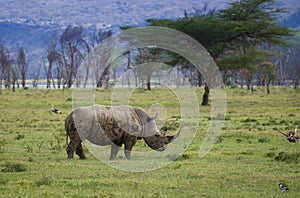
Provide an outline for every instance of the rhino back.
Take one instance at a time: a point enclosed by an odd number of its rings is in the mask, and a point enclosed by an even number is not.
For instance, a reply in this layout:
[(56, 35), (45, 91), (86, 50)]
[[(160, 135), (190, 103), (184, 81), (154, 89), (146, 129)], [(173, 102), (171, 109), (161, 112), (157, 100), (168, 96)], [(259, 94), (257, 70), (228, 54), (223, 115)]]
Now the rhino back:
[(91, 143), (99, 145), (107, 145), (113, 142), (122, 142), (125, 134), (133, 135), (140, 138), (142, 127), (141, 121), (135, 110), (129, 106), (112, 106), (94, 105), (92, 106), (84, 107), (80, 107), (74, 110), (70, 115), (72, 119), (69, 118), (69, 122), (73, 121), (76, 125), (76, 129), (82, 141), (88, 139)]
[(94, 107), (96, 107), (97, 117), (98, 122), (100, 126), (104, 131), (104, 132), (112, 141), (120, 139), (125, 133), (136, 136), (139, 136), (141, 131), (141, 124), (135, 111), (133, 111), (132, 107), (128, 106), (104, 106), (98, 105)]

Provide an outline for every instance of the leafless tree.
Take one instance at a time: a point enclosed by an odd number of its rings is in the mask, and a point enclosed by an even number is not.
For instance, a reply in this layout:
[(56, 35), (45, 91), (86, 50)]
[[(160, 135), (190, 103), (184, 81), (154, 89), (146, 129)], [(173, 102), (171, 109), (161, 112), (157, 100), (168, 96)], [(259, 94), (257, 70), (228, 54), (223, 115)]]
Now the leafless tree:
[(33, 70), (32, 74), (31, 74), (33, 79), (32, 84), (34, 88), (37, 88), (38, 86), (38, 82), (40, 77), (41, 69), (44, 64), (43, 65), (43, 61), (39, 61), (39, 62), (35, 68)]
[(15, 64), (10, 64), (11, 79), (12, 87), (12, 91), (15, 92), (16, 83), (17, 85), (18, 83), (19, 69), (17, 65)]
[[(109, 87), (109, 83), (111, 66), (110, 62), (112, 50), (113, 48), (114, 42), (111, 36), (112, 36), (112, 31), (105, 31), (101, 30), (94, 34), (92, 38), (92, 42), (95, 42), (97, 45), (105, 40), (105, 44), (102, 45), (97, 47), (98, 49), (101, 53), (99, 58), (97, 67), (95, 70), (95, 74), (96, 84), (97, 87), (103, 87), (103, 83), (105, 83), (105, 87), (107, 88)], [(94, 45), (93, 43), (92, 46)]]
[(10, 69), (11, 61), (9, 57), (9, 52), (7, 48), (6, 47), (3, 42), (0, 42), (0, 88), (2, 88), (2, 82), (4, 81), (5, 88), (9, 88), (10, 86), (11, 78), (11, 74)]
[(18, 48), (17, 58), (17, 62), (19, 73), (20, 74), (22, 87), (25, 88), (26, 78), (27, 71), (28, 67), (28, 61), (26, 60), (26, 56), (23, 48), (22, 46)]
[(64, 64), (65, 69), (63, 70), (65, 71), (64, 76), (66, 82), (65, 82), (68, 88), (71, 88), (75, 78), (77, 74), (77, 70), (79, 66), (80, 60), (78, 60), (82, 58), (80, 55), (80, 47), (85, 44), (84, 40), (84, 36), (83, 27), (81, 26), (77, 26), (73, 27), (72, 25), (69, 25), (64, 32), (61, 37), (60, 42), (61, 40), (62, 57)]
[[(48, 64), (49, 64), (46, 70), (47, 84), (47, 88), (50, 88), (51, 80), (52, 80), (53, 87), (55, 88), (55, 84), (53, 74), (53, 70), (55, 70), (57, 81), (58, 88), (60, 88), (61, 83), (62, 79), (63, 72), (62, 67), (63, 63), (61, 54), (53, 48), (49, 51), (48, 52), (47, 58), (48, 60)], [(54, 67), (55, 66), (57, 67)]]

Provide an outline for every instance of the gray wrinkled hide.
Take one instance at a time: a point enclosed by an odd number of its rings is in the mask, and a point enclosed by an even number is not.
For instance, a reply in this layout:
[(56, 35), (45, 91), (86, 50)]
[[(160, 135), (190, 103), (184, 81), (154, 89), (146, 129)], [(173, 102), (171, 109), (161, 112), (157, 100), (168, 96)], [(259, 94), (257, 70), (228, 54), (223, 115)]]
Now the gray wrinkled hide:
[(150, 136), (160, 132), (155, 125), (155, 121), (147, 122), (147, 120), (151, 119), (143, 109), (137, 107), (123, 106), (117, 106), (109, 107), (111, 106), (93, 105), (95, 106), (84, 107), (78, 108), (73, 111), (73, 114), (77, 130), (82, 140), (88, 139), (89, 141), (93, 143), (101, 146), (110, 144), (111, 140), (113, 142), (121, 138), (125, 132), (140, 138)]
[(81, 107), (74, 110), (67, 118), (65, 124), (65, 128), (70, 139), (71, 140), (67, 148), (68, 158), (73, 158), (73, 154), (75, 150), (81, 159), (86, 159), (82, 149), (81, 142), (87, 139), (92, 143), (100, 146), (111, 145), (111, 155), (110, 159), (115, 159), (116, 156), (120, 147), (124, 144), (124, 151), (127, 158), (130, 159), (130, 153), (133, 146), (139, 138), (143, 138), (148, 146), (155, 150), (162, 151), (165, 149), (167, 144), (171, 142), (174, 136), (165, 136), (160, 133), (154, 121), (142, 108), (127, 106), (112, 106), (92, 105), (94, 106)]

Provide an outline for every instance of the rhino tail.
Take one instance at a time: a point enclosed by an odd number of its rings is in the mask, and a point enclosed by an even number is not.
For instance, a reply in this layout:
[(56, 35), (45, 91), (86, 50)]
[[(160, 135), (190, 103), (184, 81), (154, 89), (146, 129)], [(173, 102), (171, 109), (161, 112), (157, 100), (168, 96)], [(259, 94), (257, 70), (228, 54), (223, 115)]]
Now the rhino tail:
[(72, 115), (72, 113), (66, 118), (65, 123), (66, 138), (66, 146), (68, 146), (68, 138), (70, 134), (70, 132), (74, 126), (73, 126), (74, 124), (72, 120), (71, 121)]
[(68, 118), (70, 117), (67, 117), (65, 121), (65, 125), (66, 137), (66, 146), (68, 146), (68, 134), (69, 136), (68, 130), (69, 132), (68, 128), (67, 123), (68, 125)]

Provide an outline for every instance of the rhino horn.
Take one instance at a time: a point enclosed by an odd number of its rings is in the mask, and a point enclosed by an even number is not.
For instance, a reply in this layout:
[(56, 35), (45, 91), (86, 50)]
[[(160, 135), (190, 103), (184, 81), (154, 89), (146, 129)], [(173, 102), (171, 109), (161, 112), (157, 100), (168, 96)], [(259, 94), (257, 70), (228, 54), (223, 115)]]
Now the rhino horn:
[(163, 135), (161, 136), (165, 136), (167, 132), (167, 129), (165, 127), (160, 133)]
[(169, 141), (169, 143), (176, 139), (178, 137), (179, 137), (181, 130), (181, 128), (179, 128), (179, 129), (175, 135), (171, 136), (167, 136), (167, 137)]

